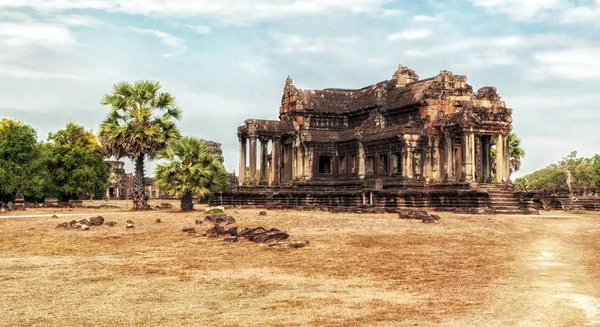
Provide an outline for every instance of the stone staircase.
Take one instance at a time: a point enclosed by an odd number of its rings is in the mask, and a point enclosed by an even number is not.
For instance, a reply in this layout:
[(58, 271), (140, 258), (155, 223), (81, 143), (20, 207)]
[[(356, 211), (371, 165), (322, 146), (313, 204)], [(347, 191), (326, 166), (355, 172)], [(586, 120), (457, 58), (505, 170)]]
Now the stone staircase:
[(479, 184), (478, 188), (482, 191), (489, 193), (489, 207), (494, 210), (495, 213), (502, 214), (530, 214), (535, 212), (533, 200), (522, 200), (516, 197), (515, 198), (514, 187), (510, 184)]

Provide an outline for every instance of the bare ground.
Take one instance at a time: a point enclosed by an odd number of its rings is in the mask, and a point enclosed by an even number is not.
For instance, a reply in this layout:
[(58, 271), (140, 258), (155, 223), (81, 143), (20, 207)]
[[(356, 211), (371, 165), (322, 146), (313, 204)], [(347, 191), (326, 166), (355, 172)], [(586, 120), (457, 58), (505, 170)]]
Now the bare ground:
[[(63, 230), (53, 228), (60, 222), (83, 218), (64, 216), (70, 214), (96, 215), (100, 210), (76, 209), (72, 210), (41, 209), (18, 213), (24, 218), (0, 219), (0, 325), (77, 326), (85, 325), (108, 326), (144, 325), (149, 326), (464, 326), (573, 326), (600, 325), (600, 214), (575, 215), (559, 212), (534, 216), (479, 216), (443, 214), (440, 222), (432, 225), (413, 220), (401, 220), (391, 214), (374, 215), (332, 214), (316, 212), (269, 211), (267, 216), (258, 216), (259, 210), (230, 211), (241, 227), (276, 227), (289, 232), (294, 240), (310, 240), (310, 246), (302, 249), (272, 248), (247, 242), (231, 243), (181, 233), (183, 227), (193, 226), (202, 232), (209, 226), (194, 226), (194, 220), (204, 218), (202, 213), (157, 212), (133, 213), (117, 209), (102, 216), (119, 224), (114, 227), (91, 227), (89, 231)], [(58, 219), (46, 217), (26, 218), (32, 214), (64, 215)], [(124, 229), (127, 218), (136, 221), (135, 229)], [(154, 224), (155, 218), (161, 218), (164, 223)]]

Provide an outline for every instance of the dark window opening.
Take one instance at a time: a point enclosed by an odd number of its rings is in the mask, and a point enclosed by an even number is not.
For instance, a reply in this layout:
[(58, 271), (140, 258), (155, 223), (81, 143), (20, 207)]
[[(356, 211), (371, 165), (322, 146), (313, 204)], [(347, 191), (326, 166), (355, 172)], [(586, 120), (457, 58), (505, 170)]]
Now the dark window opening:
[(383, 154), (379, 156), (379, 160), (378, 173), (381, 174), (385, 174), (389, 173), (388, 167), (388, 158), (387, 154)]
[(331, 157), (329, 156), (320, 156), (319, 159), (319, 173), (322, 174), (331, 174), (332, 170), (331, 169)]
[(356, 173), (357, 171), (357, 167), (356, 160), (357, 156), (354, 154), (350, 156), (350, 161), (349, 165), (350, 169), (350, 173)]
[(366, 173), (370, 175), (374, 174), (375, 170), (375, 157), (371, 156), (367, 157)]

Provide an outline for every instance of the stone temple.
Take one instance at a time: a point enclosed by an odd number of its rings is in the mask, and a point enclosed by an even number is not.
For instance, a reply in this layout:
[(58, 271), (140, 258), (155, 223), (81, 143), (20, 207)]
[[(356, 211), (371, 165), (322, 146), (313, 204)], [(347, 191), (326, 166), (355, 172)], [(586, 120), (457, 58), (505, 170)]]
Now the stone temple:
[(510, 184), (508, 138), (512, 128), (512, 109), (506, 107), (494, 87), (483, 87), (474, 93), (465, 76), (442, 70), (437, 76), (421, 80), (412, 69), (400, 65), (392, 78), (360, 89), (331, 88), (320, 90), (310, 90), (297, 88), (289, 75), (285, 83), (278, 120), (247, 119), (237, 130), (240, 149), (239, 185), (213, 198), (215, 204), (245, 206), (277, 205), (282, 206), (353, 206), (369, 204), (379, 207), (488, 208), (509, 211), (527, 208), (527, 202), (515, 195)]

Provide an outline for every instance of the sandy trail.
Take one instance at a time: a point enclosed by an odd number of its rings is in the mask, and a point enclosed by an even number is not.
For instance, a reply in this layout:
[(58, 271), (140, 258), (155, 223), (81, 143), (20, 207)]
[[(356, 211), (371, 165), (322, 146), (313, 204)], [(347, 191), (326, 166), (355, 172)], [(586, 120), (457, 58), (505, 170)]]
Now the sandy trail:
[(471, 325), (490, 326), (600, 326), (600, 295), (590, 282), (593, 278), (588, 274), (582, 261), (585, 250), (581, 244), (573, 240), (583, 231), (581, 219), (572, 218), (556, 224), (542, 217), (539, 225), (531, 232), (535, 236), (521, 247), (518, 258), (515, 262), (507, 263), (511, 272), (508, 276), (495, 282), (496, 294), (488, 306), (480, 314), (446, 322), (442, 325), (449, 326), (454, 325), (467, 326)]

